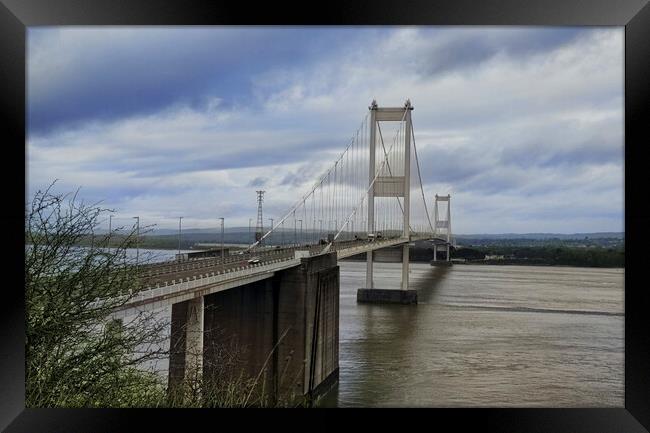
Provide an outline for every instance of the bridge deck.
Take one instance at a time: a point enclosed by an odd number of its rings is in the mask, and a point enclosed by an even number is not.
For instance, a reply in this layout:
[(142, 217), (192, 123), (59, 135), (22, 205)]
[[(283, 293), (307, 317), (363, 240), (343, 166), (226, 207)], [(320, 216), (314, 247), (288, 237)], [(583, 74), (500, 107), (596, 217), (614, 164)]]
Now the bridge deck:
[[(299, 265), (301, 260), (295, 257), (295, 251), (306, 251), (310, 256), (320, 254), (325, 246), (313, 245), (262, 250), (218, 258), (203, 258), (182, 262), (166, 262), (142, 266), (139, 273), (141, 290), (116, 311), (122, 317), (142, 308), (159, 308), (197, 296), (204, 295), (246, 284), (273, 276), (275, 272)], [(426, 239), (431, 239), (431, 236), (420, 235), (409, 238), (399, 238), (370, 241), (365, 240), (343, 241), (333, 244), (329, 252), (336, 252), (339, 259), (380, 249)], [(254, 257), (259, 258), (259, 263), (249, 265), (248, 260)]]

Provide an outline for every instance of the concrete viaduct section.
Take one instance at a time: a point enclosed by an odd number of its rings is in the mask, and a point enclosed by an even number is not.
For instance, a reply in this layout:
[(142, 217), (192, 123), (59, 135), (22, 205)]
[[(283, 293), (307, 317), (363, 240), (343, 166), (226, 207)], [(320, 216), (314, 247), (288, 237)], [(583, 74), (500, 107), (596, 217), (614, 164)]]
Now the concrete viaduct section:
[(316, 396), (325, 392), (338, 380), (339, 306), (339, 268), (336, 262), (336, 253), (332, 253), (301, 260), (301, 266), (279, 273), (276, 277), (276, 285), (280, 288), (277, 298), (277, 317), (276, 330), (278, 345), (275, 363), (277, 370), (279, 396), (305, 395)]
[(217, 384), (225, 378), (238, 377), (242, 372), (245, 380), (257, 380), (256, 390), (263, 390), (268, 396), (273, 397), (275, 386), (275, 366), (273, 361), (276, 330), (275, 326), (276, 307), (274, 299), (278, 290), (271, 278), (245, 285), (226, 291), (213, 294), (205, 297), (204, 375), (206, 380)]
[[(245, 378), (256, 380), (255, 397), (263, 396), (275, 402), (288, 403), (297, 398), (318, 396), (331, 388), (338, 380), (339, 306), (339, 269), (335, 252), (301, 259), (298, 266), (276, 272), (269, 278), (198, 298), (172, 305), (172, 333), (169, 375), (170, 394), (199, 367), (206, 382), (217, 383), (225, 377), (237, 377), (241, 372)], [(197, 347), (202, 347), (200, 361), (194, 355)], [(203, 332), (195, 332), (199, 325), (203, 326)]]

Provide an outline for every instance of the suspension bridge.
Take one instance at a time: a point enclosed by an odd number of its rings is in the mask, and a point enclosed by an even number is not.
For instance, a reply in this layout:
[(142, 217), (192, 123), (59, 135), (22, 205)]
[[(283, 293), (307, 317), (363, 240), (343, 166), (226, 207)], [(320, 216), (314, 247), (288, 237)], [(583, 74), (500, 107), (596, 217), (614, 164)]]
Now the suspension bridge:
[[(416, 241), (430, 241), (437, 261), (437, 250), (445, 250), (447, 262), (453, 241), (451, 230), (450, 196), (435, 195), (432, 220), (424, 189), (411, 114), (414, 108), (408, 99), (402, 107), (380, 107), (374, 100), (348, 143), (332, 164), (300, 198), (262, 235), (241, 254), (179, 262), (167, 262), (142, 266), (139, 273), (142, 288), (114, 313), (114, 318), (123, 319), (141, 310), (172, 306), (171, 346), (179, 348), (170, 358), (169, 379), (170, 387), (183, 381), (191, 367), (203, 369), (203, 360), (211, 355), (203, 342), (209, 328), (226, 329), (225, 335), (256, 347), (246, 362), (252, 371), (265, 364), (270, 388), (276, 396), (289, 391), (303, 395), (312, 394), (338, 378), (338, 308), (339, 280), (337, 260), (361, 254), (366, 254), (366, 283), (357, 293), (358, 302), (378, 302), (417, 303), (417, 291), (409, 289), (409, 245)], [(402, 275), (400, 288), (377, 287), (373, 275), (373, 255), (378, 249), (402, 248)], [(270, 246), (266, 244), (274, 233), (296, 232), (298, 225), (304, 235), (291, 245)], [(300, 380), (286, 389), (278, 381), (278, 368), (299, 372)], [(272, 361), (264, 357), (266, 350), (274, 353)], [(446, 212), (439, 212), (439, 205), (446, 206)]]

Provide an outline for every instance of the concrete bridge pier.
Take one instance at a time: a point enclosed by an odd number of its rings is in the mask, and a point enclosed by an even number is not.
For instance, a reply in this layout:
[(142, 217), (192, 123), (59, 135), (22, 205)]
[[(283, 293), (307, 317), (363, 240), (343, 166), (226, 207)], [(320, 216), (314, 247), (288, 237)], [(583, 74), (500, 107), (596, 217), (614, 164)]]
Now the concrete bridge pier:
[[(360, 288), (357, 291), (357, 302), (362, 303), (385, 303), (408, 304), (417, 304), (417, 290), (408, 288), (409, 282), (409, 267), (410, 261), (409, 257), (410, 251), (409, 244), (407, 243), (402, 246), (402, 276), (400, 289), (394, 289), (370, 287)], [(372, 272), (370, 272), (370, 277), (366, 279), (372, 281)]]
[(445, 260), (438, 260), (438, 245), (434, 243), (433, 248), (433, 259), (430, 263), (431, 265), (444, 266), (452, 266), (451, 258), (450, 249), (450, 244), (445, 244), (444, 247), (441, 244), (441, 248), (445, 253)]
[(339, 268), (336, 262), (336, 252), (302, 259), (299, 266), (277, 272), (265, 279), (172, 305), (172, 333), (168, 391), (170, 396), (177, 395), (180, 385), (193, 374), (199, 374), (207, 386), (212, 386), (210, 393), (219, 392), (234, 381), (241, 390), (252, 383), (250, 396), (239, 396), (234, 405), (288, 405), (317, 398), (338, 382), (339, 304)]
[(402, 274), (401, 289), (407, 292), (409, 281), (409, 266), (410, 262), (409, 251), (409, 243), (403, 245), (402, 250)]
[(199, 296), (192, 299), (172, 305), (168, 386), (170, 397), (184, 399), (190, 397), (199, 398), (199, 394), (189, 395), (197, 391), (190, 385), (198, 383), (197, 379), (202, 377), (203, 373), (204, 313), (204, 296)]

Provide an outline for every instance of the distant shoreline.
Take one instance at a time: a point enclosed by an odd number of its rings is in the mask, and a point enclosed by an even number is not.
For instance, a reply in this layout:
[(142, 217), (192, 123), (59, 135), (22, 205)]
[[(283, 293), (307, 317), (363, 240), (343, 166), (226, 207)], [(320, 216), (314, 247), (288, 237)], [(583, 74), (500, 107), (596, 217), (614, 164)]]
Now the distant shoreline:
[[(483, 266), (526, 266), (549, 267), (569, 267), (588, 268), (611, 269), (625, 269), (625, 266), (601, 266), (570, 264), (538, 263), (540, 262), (520, 262), (498, 261), (477, 261), (453, 262), (452, 266), (476, 265)], [(431, 264), (431, 266), (436, 266), (430, 262), (432, 261), (417, 259), (410, 259), (409, 263), (427, 264)], [(338, 261), (351, 262), (360, 262), (366, 259), (356, 259), (349, 257), (342, 259)], [(393, 261), (385, 260), (383, 261), (376, 261), (373, 263), (401, 263), (395, 260)], [(441, 264), (446, 261), (440, 260)]]

